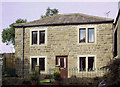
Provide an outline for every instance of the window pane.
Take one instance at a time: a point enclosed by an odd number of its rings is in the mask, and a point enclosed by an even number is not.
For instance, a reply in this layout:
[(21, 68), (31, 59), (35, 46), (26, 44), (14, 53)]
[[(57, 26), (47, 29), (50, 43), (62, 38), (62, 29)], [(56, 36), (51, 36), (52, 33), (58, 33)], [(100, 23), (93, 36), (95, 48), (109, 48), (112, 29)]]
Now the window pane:
[(63, 67), (64, 69), (64, 58), (60, 58), (60, 67)]
[(39, 60), (40, 70), (45, 70), (45, 58), (39, 58)]
[(32, 71), (36, 70), (35, 69), (35, 65), (37, 65), (37, 58), (32, 58), (31, 62), (32, 60)]
[(39, 39), (40, 42), (38, 43), (43, 44), (45, 43), (45, 31), (40, 31), (40, 39), (39, 37), (40, 41)]
[(88, 31), (88, 42), (94, 42), (94, 29), (93, 28), (89, 28)]
[(80, 61), (79, 59), (80, 64), (79, 67), (80, 67), (80, 71), (85, 71), (86, 64), (85, 60), (86, 62), (86, 57), (80, 57)]
[(88, 71), (90, 71), (94, 70), (94, 57), (88, 57)]
[(37, 31), (32, 31), (32, 44), (37, 44)]
[(86, 38), (85, 40), (86, 29), (80, 29), (79, 33), (80, 31), (80, 41), (78, 42), (85, 42)]

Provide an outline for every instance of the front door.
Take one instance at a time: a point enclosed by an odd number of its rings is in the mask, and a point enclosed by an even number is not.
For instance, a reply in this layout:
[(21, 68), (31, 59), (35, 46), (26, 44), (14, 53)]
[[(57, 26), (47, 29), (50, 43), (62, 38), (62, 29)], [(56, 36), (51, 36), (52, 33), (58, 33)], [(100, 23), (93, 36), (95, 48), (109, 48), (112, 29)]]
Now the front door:
[(59, 65), (60, 67), (61, 75), (63, 78), (67, 77), (68, 73), (67, 72), (68, 64), (67, 66), (68, 62), (67, 59), (68, 61), (67, 56), (57, 56), (56, 59), (56, 65)]

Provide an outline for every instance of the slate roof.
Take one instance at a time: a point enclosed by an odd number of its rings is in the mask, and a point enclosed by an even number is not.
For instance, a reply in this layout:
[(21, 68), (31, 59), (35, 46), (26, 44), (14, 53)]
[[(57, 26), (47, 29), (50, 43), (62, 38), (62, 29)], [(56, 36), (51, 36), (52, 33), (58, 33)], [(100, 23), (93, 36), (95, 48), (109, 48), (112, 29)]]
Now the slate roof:
[(112, 22), (115, 20), (108, 18), (100, 17), (87, 15), (85, 14), (78, 13), (74, 13), (72, 14), (60, 14), (48, 17), (39, 19), (34, 21), (28, 22), (26, 23), (16, 24), (13, 26), (27, 26), (42, 25), (52, 25), (67, 24), (74, 24), (85, 23), (89, 23), (87, 24), (92, 23), (97, 23), (108, 22)]

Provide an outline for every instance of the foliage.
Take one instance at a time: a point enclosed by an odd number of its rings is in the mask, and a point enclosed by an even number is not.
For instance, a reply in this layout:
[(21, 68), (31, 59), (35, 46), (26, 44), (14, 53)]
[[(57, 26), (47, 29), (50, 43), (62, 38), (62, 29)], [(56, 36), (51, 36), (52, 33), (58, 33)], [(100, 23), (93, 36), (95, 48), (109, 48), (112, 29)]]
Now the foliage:
[(49, 6), (46, 10), (46, 14), (41, 16), (41, 18), (44, 18), (49, 16), (53, 16), (57, 14), (58, 14), (59, 10), (58, 12), (58, 9), (50, 9)]
[(26, 23), (28, 21), (25, 19), (26, 20), (22, 19), (18, 19), (15, 21), (16, 22), (9, 25), (10, 28), (3, 29), (2, 34), (2, 42), (7, 44), (12, 43), (14, 46), (15, 44), (15, 29), (13, 25), (16, 24), (22, 23)]
[(61, 79), (60, 71), (55, 71), (54, 74), (54, 79), (60, 81)]
[(105, 76), (104, 74), (104, 79), (105, 79), (108, 85), (119, 85), (120, 83), (120, 58), (118, 58), (110, 62), (107, 66), (107, 67), (109, 70), (109, 71)]
[(31, 78), (30, 76), (31, 81), (38, 81), (39, 77), (39, 74), (35, 71), (33, 72), (32, 73)]

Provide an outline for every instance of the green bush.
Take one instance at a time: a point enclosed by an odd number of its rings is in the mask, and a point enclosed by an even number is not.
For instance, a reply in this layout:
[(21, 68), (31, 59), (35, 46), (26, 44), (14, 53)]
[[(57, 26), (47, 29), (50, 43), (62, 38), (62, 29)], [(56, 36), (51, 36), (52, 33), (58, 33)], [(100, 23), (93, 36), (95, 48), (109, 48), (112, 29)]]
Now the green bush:
[(106, 84), (113, 86), (111, 85), (115, 86), (113, 85), (119, 85), (120, 83), (120, 58), (116, 58), (118, 59), (114, 59), (112, 62), (111, 60), (107, 66), (108, 71), (109, 69), (108, 74), (107, 72), (105, 76), (104, 74), (104, 80), (108, 83)]
[(60, 81), (61, 79), (60, 71), (55, 71), (54, 74), (54, 79)]
[(33, 73), (32, 71), (31, 78), (30, 76), (31, 81), (38, 81), (39, 77), (39, 75), (35, 70)]

